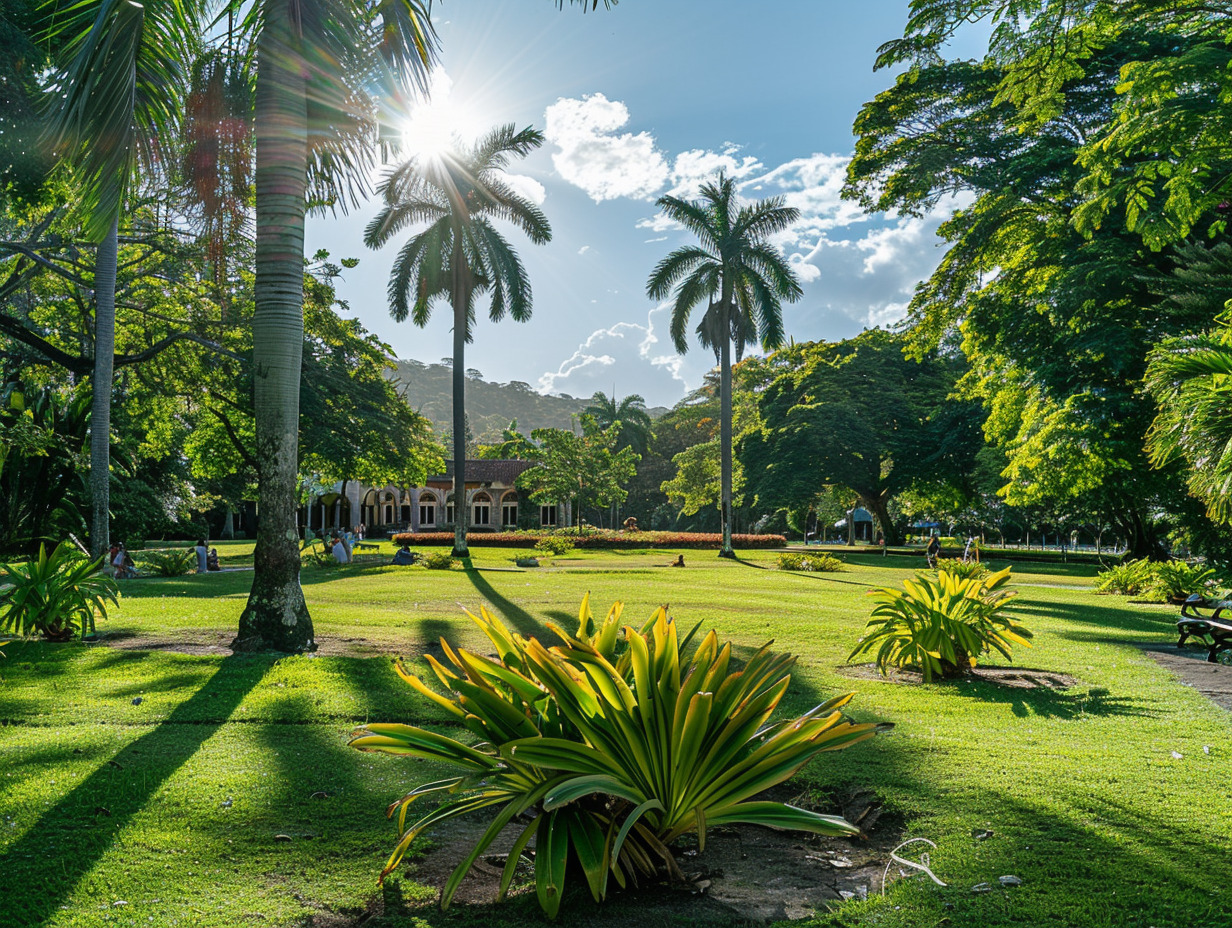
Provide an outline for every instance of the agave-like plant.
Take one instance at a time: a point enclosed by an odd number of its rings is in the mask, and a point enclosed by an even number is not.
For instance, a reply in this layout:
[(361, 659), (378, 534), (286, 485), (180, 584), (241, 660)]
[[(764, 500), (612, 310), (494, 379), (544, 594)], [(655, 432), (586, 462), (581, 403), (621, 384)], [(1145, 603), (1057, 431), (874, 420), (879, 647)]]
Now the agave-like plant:
[(68, 541), (60, 543), (50, 556), (41, 544), (38, 557), (22, 564), (0, 566), (0, 630), (21, 635), (39, 634), (51, 641), (68, 641), (79, 629), (83, 635), (94, 631), (96, 616), (105, 617), (108, 604), (118, 605), (117, 589), (113, 580), (99, 573), (104, 559), (91, 559)]
[(919, 573), (914, 580), (904, 580), (903, 589), (885, 588), (869, 591), (878, 601), (862, 638), (847, 660), (875, 651), (875, 663), (884, 674), (889, 666), (920, 670), (927, 683), (935, 676), (951, 677), (960, 675), (977, 664), (978, 656), (993, 649), (1009, 660), (1014, 643), (1030, 647), (1031, 633), (1002, 612), (1017, 592), (1005, 589), (1012, 569), (1007, 568), (983, 578), (963, 579), (950, 572)]
[(948, 572), (963, 580), (987, 577), (991, 572), (987, 566), (977, 561), (971, 560), (965, 561), (955, 558), (949, 559), (938, 557), (936, 567), (937, 572)]
[(1211, 595), (1214, 591), (1214, 587), (1217, 581), (1215, 569), (1199, 565), (1192, 565), (1184, 561), (1174, 560), (1156, 564), (1153, 592), (1161, 599), (1174, 604), (1181, 604), (1192, 594)]
[[(761, 648), (739, 667), (713, 631), (705, 636), (689, 661), (682, 656), (698, 627), (680, 639), (675, 623), (663, 607), (640, 629), (621, 625), (621, 603), (613, 606), (602, 623), (594, 623), (586, 597), (574, 636), (552, 626), (565, 644), (550, 648), (512, 633), (484, 608), (473, 618), (496, 648), (495, 660), (441, 643), (453, 670), (428, 655), (427, 660), (450, 696), (441, 695), (399, 665), (398, 671), (411, 686), (445, 710), (480, 740), (474, 745), (405, 724), (368, 724), (355, 733), (350, 744), (358, 749), (432, 759), (459, 767), (460, 775), (420, 786), (389, 806), (388, 815), (397, 813), (400, 838), (380, 877), (394, 870), (419, 833), (452, 817), (495, 807), (493, 822), (446, 882), (440, 902), (445, 909), (473, 863), (516, 818), (519, 831), (500, 880), (499, 899), (506, 895), (522, 853), (535, 840), (535, 881), (539, 903), (550, 918), (558, 913), (570, 858), (578, 862), (595, 901), (604, 900), (611, 879), (622, 887), (662, 871), (682, 879), (670, 846), (677, 838), (694, 831), (702, 848), (709, 826), (745, 823), (831, 835), (858, 835), (859, 829), (842, 819), (754, 797), (790, 777), (818, 753), (844, 748), (873, 735), (880, 725), (851, 723), (840, 711), (854, 694), (841, 695), (792, 720), (769, 722), (789, 683), (794, 657)], [(408, 812), (418, 798), (444, 794), (451, 798), (408, 824)]]
[(170, 578), (178, 577), (186, 575), (195, 569), (197, 561), (194, 549), (178, 548), (152, 550), (145, 552), (141, 555), (141, 566), (149, 575)]
[(1133, 596), (1147, 594), (1157, 586), (1159, 563), (1143, 559), (1122, 562), (1097, 573), (1095, 591), (1102, 594), (1117, 594)]

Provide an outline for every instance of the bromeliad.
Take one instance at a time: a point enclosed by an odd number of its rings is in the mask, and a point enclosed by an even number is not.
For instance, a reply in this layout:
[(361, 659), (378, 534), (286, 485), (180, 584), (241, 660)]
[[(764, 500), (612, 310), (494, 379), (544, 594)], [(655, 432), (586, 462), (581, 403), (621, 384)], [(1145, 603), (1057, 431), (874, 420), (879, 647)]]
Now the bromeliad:
[[(792, 720), (770, 722), (788, 686), (794, 658), (761, 648), (739, 667), (713, 631), (704, 636), (690, 659), (683, 657), (698, 628), (681, 637), (666, 609), (661, 607), (640, 630), (620, 623), (621, 603), (613, 606), (603, 621), (596, 623), (584, 598), (575, 635), (549, 625), (564, 643), (550, 648), (511, 632), (485, 609), (471, 616), (495, 647), (496, 659), (441, 644), (451, 668), (428, 655), (428, 663), (450, 696), (442, 696), (399, 664), (398, 671), (411, 686), (445, 710), (479, 740), (474, 745), (408, 725), (371, 723), (358, 730), (350, 743), (357, 749), (432, 759), (459, 767), (459, 775), (420, 786), (390, 806), (389, 815), (397, 814), (400, 839), (380, 876), (390, 873), (423, 830), (456, 816), (491, 807), (496, 818), (447, 881), (440, 900), (446, 908), (470, 867), (506, 827), (516, 821), (518, 834), (503, 871), (498, 896), (506, 895), (522, 854), (534, 838), (536, 889), (541, 906), (551, 918), (558, 912), (570, 858), (577, 861), (596, 902), (605, 898), (611, 879), (622, 887), (661, 872), (682, 878), (669, 845), (692, 831), (703, 849), (708, 827), (744, 823), (833, 835), (858, 834), (846, 820), (755, 797), (789, 778), (820, 752), (842, 749), (872, 736), (881, 725), (850, 722), (840, 711), (854, 694), (841, 695)], [(424, 795), (445, 800), (418, 819), (408, 820), (409, 808)]]

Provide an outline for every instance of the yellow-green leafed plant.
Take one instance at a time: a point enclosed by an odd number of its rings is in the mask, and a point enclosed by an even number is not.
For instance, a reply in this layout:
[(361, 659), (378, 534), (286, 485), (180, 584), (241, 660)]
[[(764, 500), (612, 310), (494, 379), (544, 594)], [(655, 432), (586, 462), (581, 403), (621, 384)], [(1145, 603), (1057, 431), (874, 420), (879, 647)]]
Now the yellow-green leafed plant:
[(197, 562), (196, 552), (192, 549), (179, 549), (172, 548), (147, 551), (141, 555), (140, 567), (147, 573), (153, 576), (172, 578), (186, 575), (195, 569)]
[[(703, 847), (708, 827), (744, 823), (834, 835), (859, 833), (844, 820), (754, 797), (791, 776), (820, 752), (841, 749), (873, 735), (878, 725), (851, 723), (840, 711), (853, 694), (842, 695), (793, 720), (769, 722), (789, 683), (794, 657), (760, 649), (738, 668), (730, 645), (707, 633), (690, 660), (683, 657), (697, 627), (682, 639), (672, 618), (660, 608), (640, 630), (620, 623), (621, 605), (615, 604), (601, 623), (595, 622), (584, 598), (575, 635), (551, 626), (565, 644), (549, 648), (511, 632), (484, 608), (474, 620), (496, 648), (495, 660), (441, 643), (450, 666), (426, 657), (448, 696), (442, 696), (399, 665), (399, 672), (412, 687), (456, 718), (476, 738), (474, 745), (408, 725), (368, 724), (355, 733), (350, 744), (359, 749), (432, 759), (459, 767), (458, 775), (418, 787), (390, 806), (389, 815), (397, 814), (400, 838), (381, 875), (392, 872), (421, 831), (456, 816), (491, 808), (495, 814), (490, 826), (449, 878), (440, 901), (447, 908), (465, 874), (505, 827), (516, 821), (518, 834), (504, 869), (498, 896), (507, 892), (520, 857), (534, 839), (535, 882), (539, 903), (550, 918), (558, 912), (571, 859), (576, 862), (596, 902), (604, 899), (611, 879), (621, 886), (661, 872), (682, 878), (669, 845), (691, 831)], [(428, 794), (445, 798), (436, 808), (414, 819), (408, 814), (417, 799)]]
[(831, 572), (843, 570), (844, 566), (843, 561), (837, 557), (827, 554), (814, 554), (780, 553), (777, 559), (777, 565), (780, 570), (808, 572)]
[(935, 676), (956, 677), (976, 665), (979, 656), (993, 650), (1010, 660), (1013, 644), (1029, 647), (1030, 632), (1003, 613), (1016, 592), (1005, 589), (1011, 572), (1009, 568), (983, 578), (963, 579), (947, 571), (917, 574), (915, 580), (904, 580), (903, 589), (884, 588), (869, 592), (878, 601), (862, 638), (847, 660), (873, 653), (878, 667), (884, 674), (889, 666), (919, 670), (927, 683)]
[(92, 560), (69, 542), (62, 542), (51, 555), (42, 545), (37, 558), (18, 565), (0, 565), (0, 630), (21, 635), (40, 634), (50, 641), (68, 641), (79, 629), (83, 635), (94, 630), (96, 617), (105, 617), (108, 604), (118, 605), (116, 585), (113, 580), (99, 574), (103, 559)]
[(936, 568), (937, 572), (948, 572), (963, 580), (988, 577), (991, 572), (986, 566), (978, 561), (955, 559), (938, 558)]

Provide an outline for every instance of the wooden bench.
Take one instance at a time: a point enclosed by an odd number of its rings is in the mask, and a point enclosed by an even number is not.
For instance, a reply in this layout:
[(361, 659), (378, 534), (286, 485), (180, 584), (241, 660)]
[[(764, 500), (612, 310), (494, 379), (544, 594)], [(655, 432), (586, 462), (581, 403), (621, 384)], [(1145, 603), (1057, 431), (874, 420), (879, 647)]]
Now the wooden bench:
[[(1182, 647), (1190, 637), (1201, 641), (1208, 649), (1207, 661), (1216, 663), (1219, 650), (1232, 649), (1232, 600), (1211, 600), (1199, 594), (1192, 594), (1181, 607), (1181, 618), (1176, 622), (1179, 634), (1178, 647)], [(1223, 617), (1226, 611), (1230, 617)]]

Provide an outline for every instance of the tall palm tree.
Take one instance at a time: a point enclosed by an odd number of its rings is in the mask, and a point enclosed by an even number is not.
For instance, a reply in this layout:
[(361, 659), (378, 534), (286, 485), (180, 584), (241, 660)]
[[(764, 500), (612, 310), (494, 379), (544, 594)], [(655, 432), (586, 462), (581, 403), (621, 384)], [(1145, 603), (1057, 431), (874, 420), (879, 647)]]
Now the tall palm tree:
[(601, 430), (606, 430), (616, 423), (621, 423), (617, 436), (617, 448), (630, 447), (641, 456), (647, 452), (652, 436), (652, 421), (646, 410), (644, 398), (638, 394), (630, 394), (618, 402), (614, 391), (610, 397), (599, 391), (594, 393), (588, 406), (583, 409), (582, 414), (592, 416)]
[(1187, 483), (1191, 493), (1207, 504), (1209, 517), (1223, 523), (1232, 522), (1232, 328), (1226, 327), (1221, 331), (1164, 340), (1151, 354), (1145, 382), (1158, 407), (1158, 414), (1146, 436), (1150, 461), (1158, 467), (1182, 459), (1187, 466)]
[(465, 344), (472, 340), (476, 295), (491, 291), (490, 319), (498, 322), (507, 312), (517, 322), (528, 320), (532, 309), (531, 287), (520, 258), (491, 221), (504, 219), (523, 231), (537, 245), (551, 239), (551, 229), (541, 209), (507, 185), (503, 174), (512, 157), (523, 157), (543, 143), (542, 133), (529, 127), (517, 132), (512, 124), (494, 130), (474, 145), (432, 157), (415, 157), (396, 168), (379, 186), (385, 205), (365, 231), (365, 244), (377, 249), (409, 225), (427, 224), (402, 246), (395, 260), (388, 286), (392, 317), (401, 322), (409, 316), (420, 328), (428, 323), (433, 300), (446, 298), (453, 309), (453, 432), (455, 531), (454, 557), (467, 557), (465, 475)]
[(166, 144), (178, 125), (180, 90), (198, 30), (190, 6), (167, 0), (154, 0), (143, 5), (126, 0), (71, 5), (49, 30), (49, 39), (63, 41), (64, 73), (51, 110), (48, 128), (49, 141), (61, 160), (73, 167), (84, 239), (97, 245), (94, 281), (94, 350), (89, 476), (92, 501), (90, 540), (92, 552), (98, 557), (109, 549), (110, 419), (114, 370), (115, 312), (119, 220), (125, 197), (139, 165), (150, 175), (163, 169)]
[(708, 307), (697, 331), (704, 345), (716, 347), (720, 369), (720, 419), (722, 557), (735, 557), (731, 542), (732, 442), (731, 347), (734, 339), (739, 352), (755, 330), (765, 350), (777, 348), (784, 342), (781, 302), (797, 300), (803, 292), (795, 273), (768, 239), (798, 219), (800, 212), (777, 197), (742, 205), (738, 203), (733, 181), (721, 173), (715, 181), (701, 186), (701, 200), (689, 201), (672, 196), (661, 197), (657, 203), (664, 213), (698, 238), (698, 244), (677, 248), (656, 265), (646, 285), (649, 298), (663, 301), (675, 292), (670, 331), (677, 352), (688, 352), (686, 333), (691, 310), (702, 303)]

